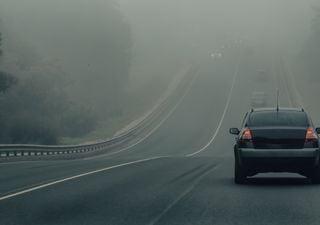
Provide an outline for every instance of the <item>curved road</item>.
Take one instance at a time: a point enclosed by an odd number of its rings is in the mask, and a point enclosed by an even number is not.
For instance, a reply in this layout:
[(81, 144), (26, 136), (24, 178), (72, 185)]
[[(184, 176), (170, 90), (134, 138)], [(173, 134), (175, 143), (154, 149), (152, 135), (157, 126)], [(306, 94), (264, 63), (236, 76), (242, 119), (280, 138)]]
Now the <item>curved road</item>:
[(253, 177), (247, 185), (234, 185), (233, 180), (233, 150), (234, 138), (228, 134), (228, 128), (239, 126), (245, 113), (250, 107), (250, 98), (253, 91), (264, 91), (268, 97), (268, 105), (274, 106), (276, 88), (282, 90), (280, 98), (282, 106), (290, 106), (292, 97), (279, 62), (270, 59), (270, 69), (272, 76), (264, 82), (257, 80), (258, 58), (242, 50), (237, 50), (236, 57), (226, 56), (222, 60), (204, 62), (197, 78), (174, 112), (145, 140), (131, 148), (105, 155), (81, 160), (64, 161), (0, 163), (0, 224), (7, 225), (65, 225), (128, 225), (179, 224), (183, 225), (242, 224), (320, 224), (320, 191), (319, 186), (310, 184), (308, 180), (300, 176), (292, 174), (266, 174)]

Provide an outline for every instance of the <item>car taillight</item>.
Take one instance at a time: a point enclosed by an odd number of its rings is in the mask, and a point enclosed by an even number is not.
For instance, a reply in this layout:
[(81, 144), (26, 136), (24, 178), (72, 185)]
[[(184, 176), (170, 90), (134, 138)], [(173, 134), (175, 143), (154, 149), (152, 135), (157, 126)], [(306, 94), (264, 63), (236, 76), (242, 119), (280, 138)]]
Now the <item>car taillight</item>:
[(318, 137), (314, 130), (311, 128), (309, 128), (306, 133), (305, 142), (316, 142), (318, 141)]
[(250, 130), (251, 129), (244, 129), (242, 134), (240, 140), (244, 142), (252, 142), (252, 134)]

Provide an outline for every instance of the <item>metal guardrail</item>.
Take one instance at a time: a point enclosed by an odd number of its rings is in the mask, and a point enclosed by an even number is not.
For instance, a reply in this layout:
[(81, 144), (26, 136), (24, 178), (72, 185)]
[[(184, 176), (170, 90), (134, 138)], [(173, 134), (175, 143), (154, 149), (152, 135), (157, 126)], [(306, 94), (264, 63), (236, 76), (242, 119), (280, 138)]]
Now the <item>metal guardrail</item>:
[[(173, 94), (164, 99), (162, 103), (152, 112), (135, 126), (129, 130), (118, 136), (108, 140), (91, 144), (75, 145), (58, 145), (54, 146), (48, 145), (32, 145), (20, 144), (4, 145), (0, 145), (0, 159), (10, 158), (11, 159), (19, 157), (28, 157), (57, 156), (77, 154), (87, 154), (100, 151), (104, 151), (111, 148), (123, 143), (131, 140), (140, 134), (138, 133), (143, 131), (168, 109), (172, 103), (171, 100), (180, 95), (179, 91), (183, 91), (189, 82), (185, 80), (191, 80), (187, 76), (179, 87), (175, 90)], [(187, 72), (192, 74), (192, 68)]]
[(43, 145), (0, 145), (0, 158), (12, 157), (31, 156), (43, 156), (58, 155), (62, 155), (80, 153), (85, 153), (94, 152), (107, 149), (116, 145), (124, 142), (134, 135), (132, 134), (139, 131), (136, 130), (141, 127), (137, 127), (126, 134), (106, 141), (92, 144), (76, 145), (68, 145), (64, 146), (60, 145), (55, 146)]

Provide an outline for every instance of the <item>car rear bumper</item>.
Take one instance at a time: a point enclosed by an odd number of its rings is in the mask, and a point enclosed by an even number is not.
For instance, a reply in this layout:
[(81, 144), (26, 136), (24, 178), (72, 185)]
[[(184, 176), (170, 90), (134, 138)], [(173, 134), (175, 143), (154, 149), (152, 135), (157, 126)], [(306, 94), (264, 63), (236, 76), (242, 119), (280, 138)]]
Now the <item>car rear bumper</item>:
[(238, 150), (241, 157), (248, 158), (301, 158), (315, 158), (319, 157), (319, 149), (315, 148), (301, 149), (251, 149), (248, 148), (244, 149), (240, 149)]
[(250, 148), (242, 149), (237, 149), (236, 147), (235, 151), (237, 159), (241, 166), (250, 170), (257, 172), (296, 172), (301, 173), (304, 171), (312, 171), (314, 168), (319, 166), (319, 160), (320, 150), (316, 148), (304, 149), (248, 149)]

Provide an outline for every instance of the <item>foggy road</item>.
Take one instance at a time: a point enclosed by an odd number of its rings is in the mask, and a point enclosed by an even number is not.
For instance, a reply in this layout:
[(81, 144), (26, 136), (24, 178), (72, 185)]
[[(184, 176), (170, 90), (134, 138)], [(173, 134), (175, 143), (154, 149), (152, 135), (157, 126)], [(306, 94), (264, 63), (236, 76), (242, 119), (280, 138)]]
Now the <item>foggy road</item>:
[(228, 127), (239, 127), (245, 113), (250, 107), (250, 98), (253, 91), (263, 91), (267, 94), (268, 106), (274, 106), (276, 88), (281, 90), (280, 101), (282, 106), (293, 106), (288, 79), (284, 74), (280, 60), (275, 60), (271, 65), (273, 76), (263, 83), (254, 78), (257, 74), (256, 68), (248, 60), (227, 58), (220, 61), (204, 63), (196, 80), (179, 106), (161, 126), (145, 140), (131, 148), (108, 155), (88, 159), (69, 161), (16, 162), (0, 164), (0, 224), (8, 225), (65, 224), (97, 224), (124, 225), (179, 224), (184, 225), (193, 224), (318, 224), (320, 219), (318, 206), (320, 191), (318, 185), (311, 185), (307, 179), (293, 174), (273, 174), (259, 175), (250, 179), (247, 185), (234, 185), (233, 180), (233, 151), (234, 137), (228, 134)]

